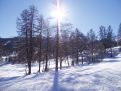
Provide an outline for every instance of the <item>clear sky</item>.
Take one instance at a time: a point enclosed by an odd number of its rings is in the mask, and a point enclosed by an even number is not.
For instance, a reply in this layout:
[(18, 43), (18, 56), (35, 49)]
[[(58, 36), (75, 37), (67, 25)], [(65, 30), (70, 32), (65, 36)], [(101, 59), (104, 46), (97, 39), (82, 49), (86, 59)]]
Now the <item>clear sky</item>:
[[(74, 26), (75, 27), (79, 28), (81, 32), (85, 33), (86, 34), (92, 27), (95, 32), (96, 32), (99, 30), (99, 26), (103, 25), (107, 27), (110, 24), (115, 32), (118, 30), (119, 23), (121, 22), (121, 0), (59, 0), (61, 1), (61, 5), (65, 8), (67, 12), (66, 16), (67, 20), (71, 22)], [(49, 17), (50, 11), (52, 10), (54, 2), (54, 0), (0, 0), (0, 37), (10, 37), (17, 36), (16, 21), (17, 17), (19, 16), (22, 11), (23, 10), (27, 8), (31, 5), (35, 5), (38, 9), (40, 14), (42, 14), (46, 16), (47, 17)]]

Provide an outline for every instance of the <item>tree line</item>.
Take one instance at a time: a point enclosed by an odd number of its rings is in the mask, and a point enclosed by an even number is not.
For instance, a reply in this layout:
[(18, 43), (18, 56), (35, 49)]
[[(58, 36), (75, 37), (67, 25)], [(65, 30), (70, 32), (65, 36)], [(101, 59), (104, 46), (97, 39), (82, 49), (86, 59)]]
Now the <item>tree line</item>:
[[(71, 24), (62, 24), (62, 26), (60, 26), (60, 34), (58, 38), (57, 35), (57, 26), (55, 23), (54, 27), (49, 20), (49, 18), (45, 20), (44, 16), (40, 15), (36, 7), (34, 6), (30, 6), (29, 8), (22, 11), (21, 15), (17, 18), (18, 39), (19, 40), (14, 43), (14, 45), (16, 56), (13, 58), (11, 58), (13, 63), (26, 63), (28, 71), (27, 74), (31, 74), (31, 67), (32, 63), (37, 62), (38, 62), (39, 66), (38, 67), (38, 72), (40, 72), (42, 66), (43, 71), (47, 71), (49, 70), (49, 66), (48, 65), (53, 61), (49, 59), (54, 59), (55, 65), (55, 70), (57, 71), (60, 66), (60, 70), (63, 66), (63, 62), (67, 62), (68, 66), (74, 65), (72, 66), (87, 63), (89, 64), (92, 63), (100, 62), (107, 54), (113, 57), (113, 54), (112, 47), (119, 45), (121, 45), (121, 23), (119, 26), (118, 35), (116, 36), (114, 35), (112, 27), (110, 25), (106, 28), (105, 26), (100, 26), (99, 29), (97, 36), (95, 32), (93, 29), (90, 29), (87, 35), (83, 34), (78, 28), (74, 29), (73, 28)], [(0, 50), (3, 49), (0, 44)], [(107, 49), (109, 50), (107, 53)], [(0, 54), (1, 58), (2, 54)], [(57, 43), (58, 40), (58, 45)]]

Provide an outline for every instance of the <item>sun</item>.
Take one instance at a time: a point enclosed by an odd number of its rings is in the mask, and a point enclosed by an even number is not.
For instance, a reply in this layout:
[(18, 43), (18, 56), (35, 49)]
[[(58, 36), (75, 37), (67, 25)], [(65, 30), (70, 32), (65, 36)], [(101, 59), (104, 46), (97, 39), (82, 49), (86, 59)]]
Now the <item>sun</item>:
[(59, 8), (55, 10), (52, 12), (52, 17), (53, 17), (59, 20), (60, 22), (64, 17), (65, 15), (64, 10), (63, 10)]
[(65, 9), (61, 7), (60, 7), (59, 3), (58, 3), (55, 9), (52, 10), (51, 15), (52, 17), (59, 20), (60, 21), (62, 21), (65, 16)]

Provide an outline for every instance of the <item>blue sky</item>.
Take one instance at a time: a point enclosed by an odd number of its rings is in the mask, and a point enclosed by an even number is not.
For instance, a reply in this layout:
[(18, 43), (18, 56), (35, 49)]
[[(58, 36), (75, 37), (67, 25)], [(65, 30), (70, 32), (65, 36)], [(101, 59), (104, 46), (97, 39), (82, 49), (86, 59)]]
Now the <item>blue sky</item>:
[[(74, 25), (74, 27), (76, 27), (80, 29), (80, 31), (86, 34), (92, 27), (95, 32), (98, 32), (99, 28), (99, 26), (103, 25), (107, 27), (109, 26), (107, 25), (111, 25), (115, 33), (118, 29), (119, 24), (121, 21), (121, 0), (59, 0), (61, 1), (61, 5), (65, 8), (67, 12), (66, 17), (66, 19)], [(16, 21), (17, 17), (19, 16), (22, 11), (23, 10), (27, 8), (31, 5), (35, 5), (38, 9), (40, 14), (42, 14), (46, 16), (47, 17), (49, 17), (50, 13), (50, 12), (53, 8), (54, 2), (54, 0), (0, 0), (0, 37), (10, 37), (17, 36)]]

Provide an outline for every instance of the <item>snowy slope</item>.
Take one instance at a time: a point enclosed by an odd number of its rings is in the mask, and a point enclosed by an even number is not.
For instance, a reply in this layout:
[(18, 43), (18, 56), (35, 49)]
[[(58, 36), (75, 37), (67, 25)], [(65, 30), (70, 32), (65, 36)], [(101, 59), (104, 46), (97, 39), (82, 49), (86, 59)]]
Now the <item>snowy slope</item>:
[[(83, 66), (79, 66), (71, 67), (64, 68), (55, 73), (54, 69), (52, 69), (48, 72), (42, 73), (33, 73), (33, 74), (28, 76), (24, 76), (25, 71), (25, 67), (21, 65), (13, 65), (9, 64), (1, 66), (0, 67), (0, 91), (121, 91), (121, 54), (118, 54), (116, 57), (112, 58), (108, 58), (104, 59), (104, 62), (96, 64), (87, 65)], [(33, 66), (33, 71), (35, 71), (36, 72), (38, 68), (37, 66)]]

